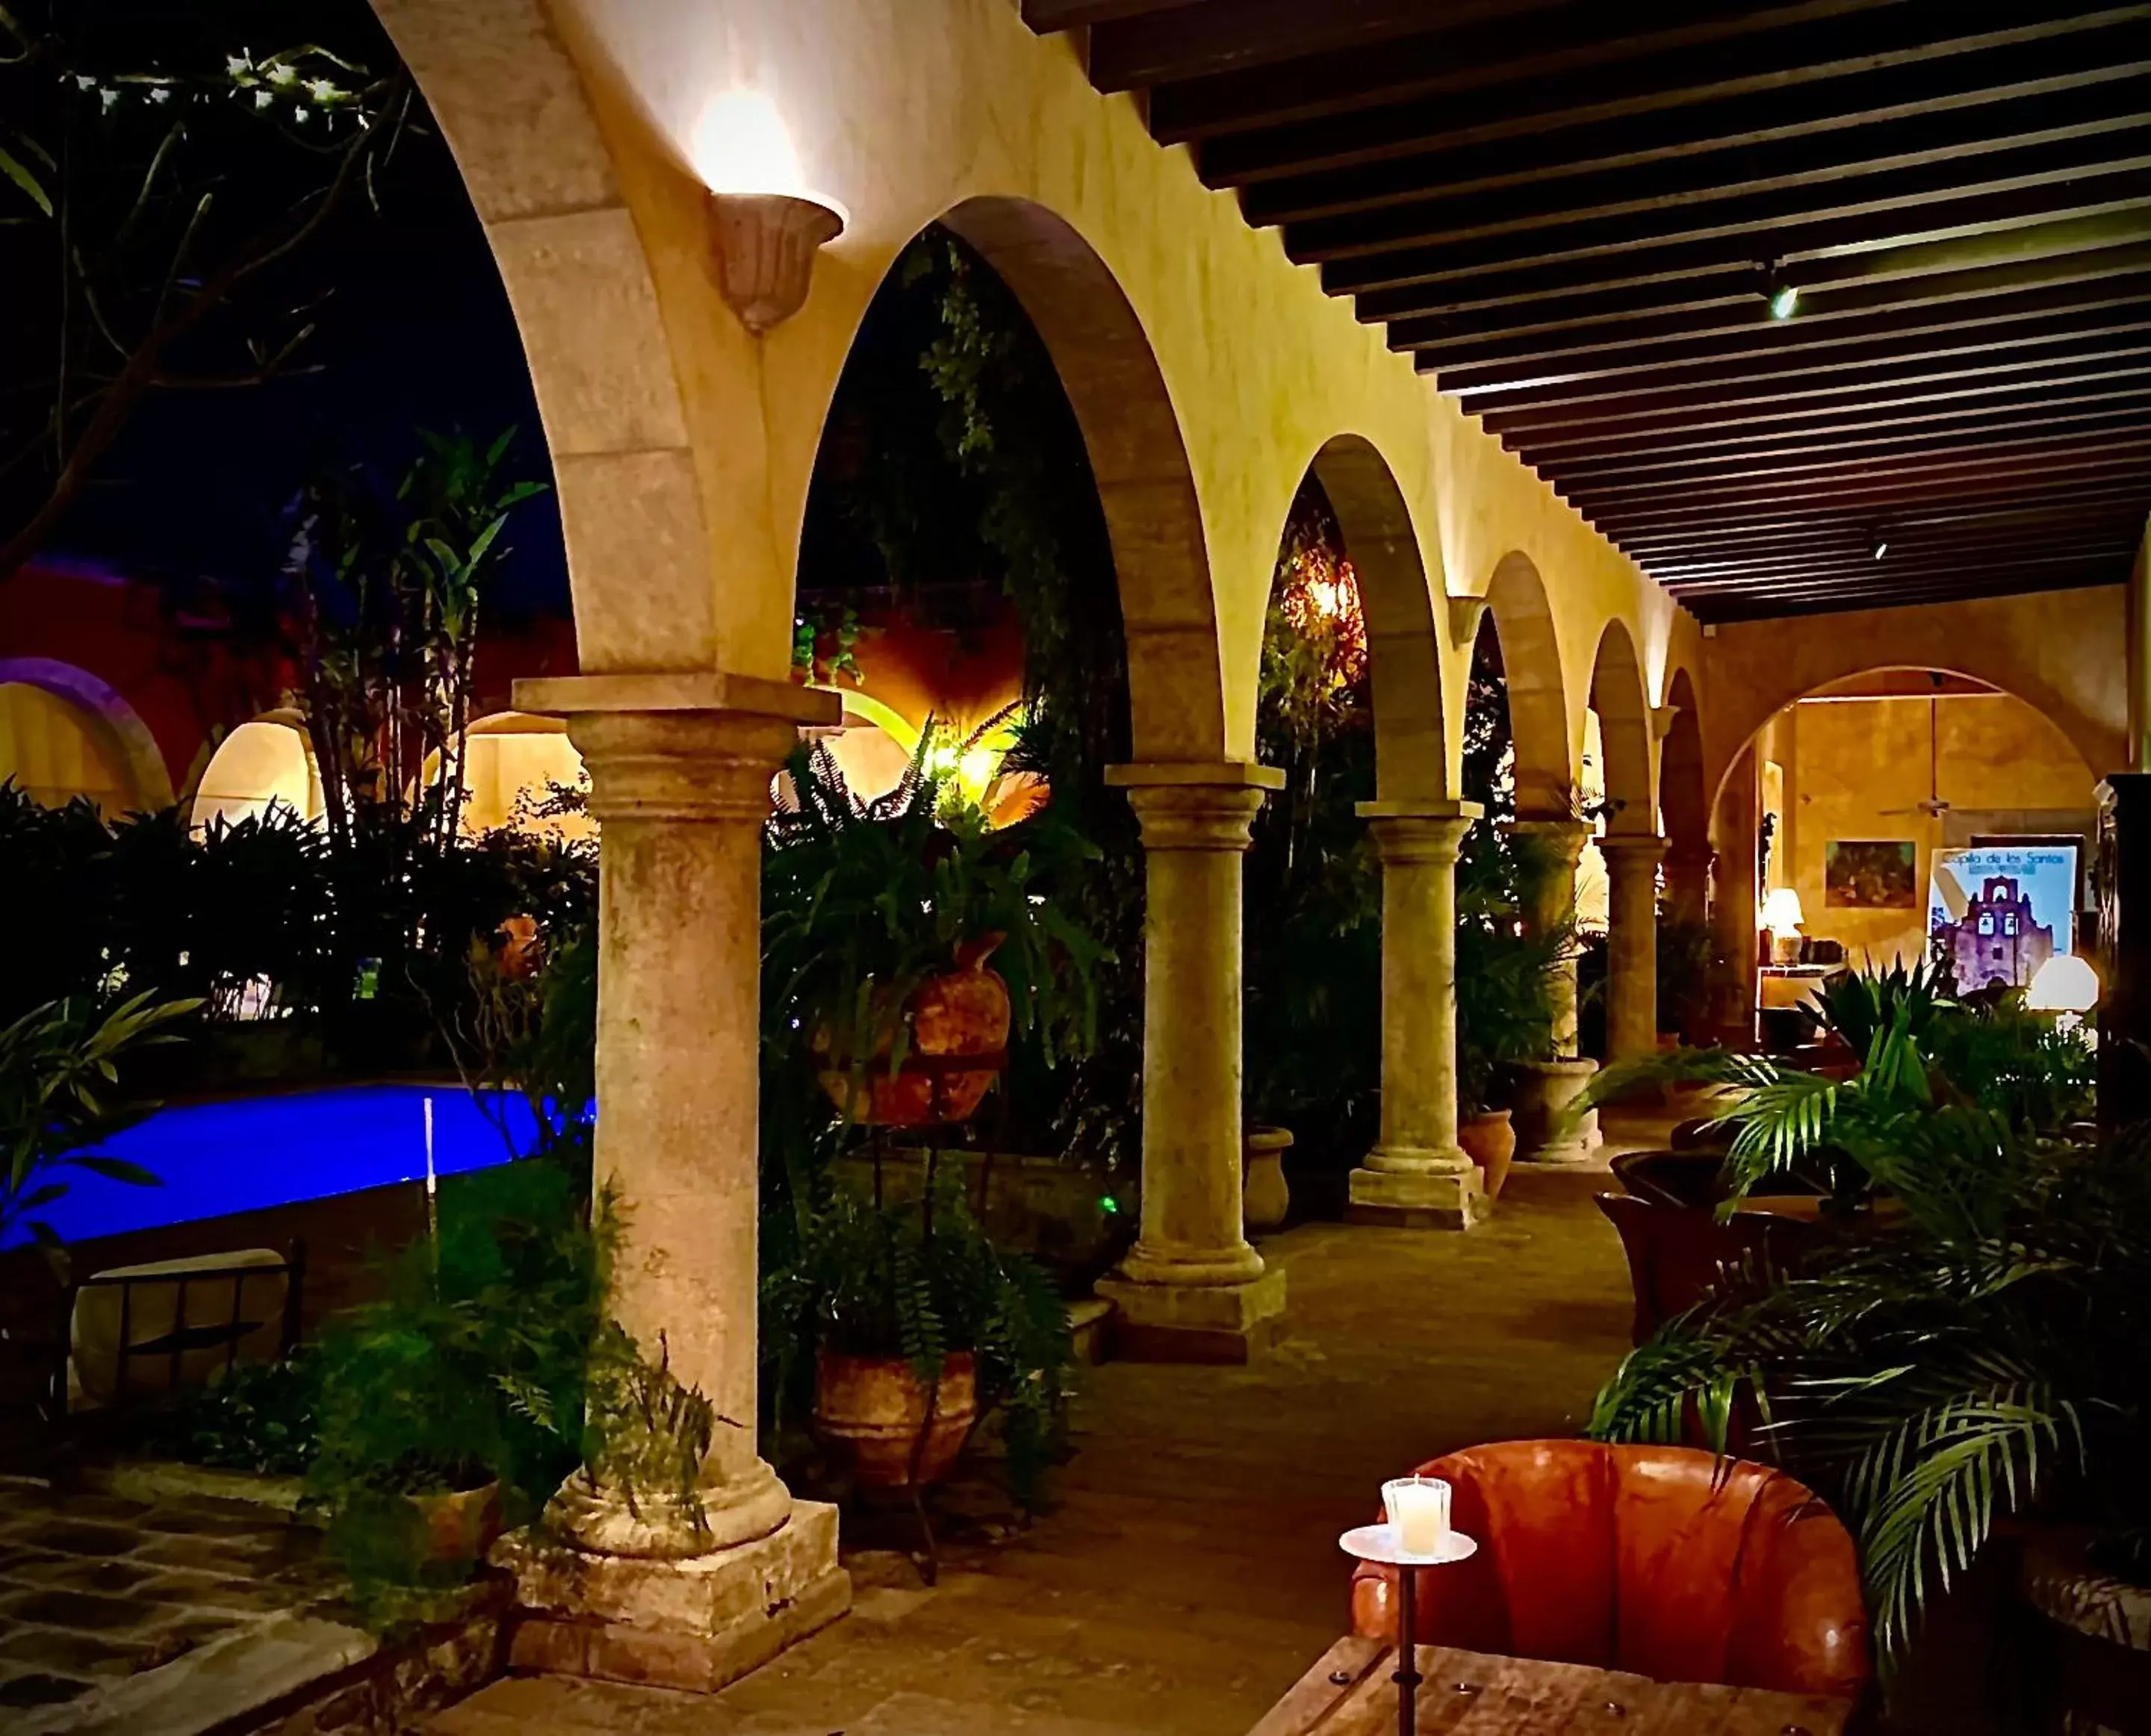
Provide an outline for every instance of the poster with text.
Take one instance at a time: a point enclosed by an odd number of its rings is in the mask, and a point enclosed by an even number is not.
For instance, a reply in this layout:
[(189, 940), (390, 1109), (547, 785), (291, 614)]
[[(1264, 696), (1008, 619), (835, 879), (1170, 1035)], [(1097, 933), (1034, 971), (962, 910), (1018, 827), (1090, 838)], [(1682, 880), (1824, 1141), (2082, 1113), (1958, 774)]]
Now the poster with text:
[(2028, 987), (2039, 968), (2055, 955), (2073, 951), (2078, 850), (2075, 846), (2042, 844), (2022, 847), (1990, 846), (1936, 851), (1929, 896), (1929, 932), (1938, 953), (1951, 964), (1961, 993), (1993, 986)]

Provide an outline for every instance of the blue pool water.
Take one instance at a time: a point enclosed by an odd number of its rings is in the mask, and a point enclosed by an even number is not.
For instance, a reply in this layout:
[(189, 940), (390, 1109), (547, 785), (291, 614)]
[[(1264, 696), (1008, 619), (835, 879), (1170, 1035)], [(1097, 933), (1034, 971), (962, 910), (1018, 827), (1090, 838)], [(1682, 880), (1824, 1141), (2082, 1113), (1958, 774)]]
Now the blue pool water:
[(167, 1108), (97, 1148), (139, 1164), (162, 1179), (155, 1188), (132, 1185), (73, 1170), (68, 1194), (38, 1213), (66, 1242), (315, 1199), (425, 1176), (424, 1103), (433, 1101), (435, 1173), (447, 1175), (493, 1166), (533, 1146), (534, 1118), (519, 1095), (488, 1093), (496, 1116), (505, 1116), (508, 1134), (460, 1088), (378, 1084)]

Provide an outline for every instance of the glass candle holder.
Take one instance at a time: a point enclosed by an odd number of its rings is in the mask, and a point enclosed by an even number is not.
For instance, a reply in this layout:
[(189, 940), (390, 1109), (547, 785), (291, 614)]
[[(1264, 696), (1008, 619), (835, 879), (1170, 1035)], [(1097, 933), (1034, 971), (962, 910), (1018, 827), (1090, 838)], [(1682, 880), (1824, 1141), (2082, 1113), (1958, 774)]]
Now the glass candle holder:
[(1404, 1549), (1415, 1556), (1440, 1553), (1450, 1529), (1451, 1486), (1440, 1478), (1413, 1476), (1388, 1481), (1382, 1486), (1384, 1506), (1389, 1522), (1397, 1529)]

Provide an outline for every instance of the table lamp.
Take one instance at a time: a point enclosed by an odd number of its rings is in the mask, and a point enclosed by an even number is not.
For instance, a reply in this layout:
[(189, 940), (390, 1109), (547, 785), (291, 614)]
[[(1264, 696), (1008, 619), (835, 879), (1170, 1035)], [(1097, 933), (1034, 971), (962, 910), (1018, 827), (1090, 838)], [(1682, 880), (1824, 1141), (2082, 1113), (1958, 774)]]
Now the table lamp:
[(1770, 933), (1772, 962), (1781, 964), (1797, 962), (1800, 941), (1799, 931), (1805, 920), (1797, 891), (1789, 886), (1771, 889), (1763, 903), (1760, 917), (1761, 926)]

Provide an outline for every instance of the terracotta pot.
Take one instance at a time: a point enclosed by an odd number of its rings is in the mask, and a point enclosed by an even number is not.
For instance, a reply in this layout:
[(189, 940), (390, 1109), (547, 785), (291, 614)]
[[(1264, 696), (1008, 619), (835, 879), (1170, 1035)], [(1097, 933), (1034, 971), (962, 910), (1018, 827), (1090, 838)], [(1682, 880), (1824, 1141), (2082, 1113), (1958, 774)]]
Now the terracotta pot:
[(2151, 1703), (2151, 1587), (2138, 1586), (2099, 1570), (2090, 1560), (2091, 1533), (2073, 1527), (2034, 1523), (2026, 1527), (2019, 1579), (2025, 1599), (2046, 1619), (2047, 1683), (2054, 1703), (2043, 1709), (2058, 1719), (2050, 1727), (2093, 1735), (2142, 1730), (2141, 1708)]
[[(917, 1484), (931, 1485), (946, 1474), (968, 1437), (977, 1416), (975, 1359), (970, 1351), (949, 1354), (933, 1394), (932, 1425), (928, 1430), (929, 1391), (910, 1362), (905, 1358), (858, 1356), (823, 1350), (818, 1355), (815, 1425), (822, 1436), (848, 1446), (858, 1483), (871, 1488), (904, 1488)], [(922, 1429), (927, 1431), (923, 1450), (919, 1445)]]
[[(996, 933), (964, 944), (957, 949), (958, 970), (922, 982), (905, 1001), (905, 1018), (911, 1028), (908, 1057), (893, 1072), (887, 1065), (893, 1034), (883, 1037), (873, 1057), (858, 1073), (832, 1067), (817, 1072), (817, 1080), (833, 1103), (854, 1123), (870, 1126), (914, 1128), (961, 1123), (975, 1113), (998, 1074), (994, 1068), (967, 1069), (946, 1064), (971, 1056), (999, 1057), (1005, 1050), (1011, 1027), (1012, 1009), (1006, 982), (985, 962), (1005, 937)], [(828, 1055), (833, 1042), (827, 1031), (817, 1032), (812, 1046), (817, 1055)]]
[(1290, 1202), (1289, 1187), (1282, 1168), (1282, 1155), (1293, 1143), (1293, 1136), (1288, 1130), (1268, 1126), (1249, 1128), (1243, 1138), (1243, 1206), (1244, 1227), (1249, 1231), (1267, 1231), (1279, 1228), (1288, 1214)]
[(500, 1485), (497, 1480), (473, 1489), (407, 1497), (420, 1516), (424, 1541), (423, 1558), (434, 1562), (465, 1562), (482, 1559), (501, 1533)]
[(1506, 1182), (1516, 1149), (1516, 1137), (1510, 1109), (1503, 1109), (1472, 1115), (1460, 1119), (1457, 1143), (1482, 1173), (1483, 1190), (1490, 1199), (1498, 1198)]

